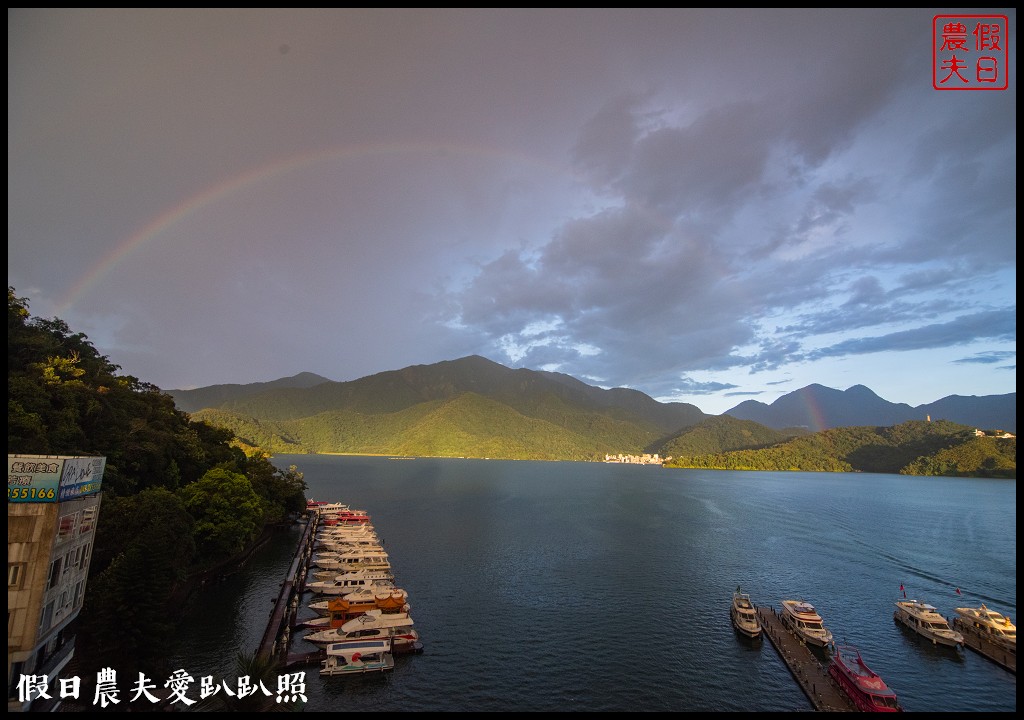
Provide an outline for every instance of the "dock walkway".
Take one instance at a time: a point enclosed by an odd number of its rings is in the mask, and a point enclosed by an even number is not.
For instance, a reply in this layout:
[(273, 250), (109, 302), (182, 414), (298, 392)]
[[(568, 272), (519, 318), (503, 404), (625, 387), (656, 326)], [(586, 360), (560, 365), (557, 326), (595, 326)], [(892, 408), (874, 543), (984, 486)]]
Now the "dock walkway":
[(307, 518), (303, 533), (287, 575), (281, 586), (257, 652), (257, 656), (271, 659), (280, 665), (289, 663), (288, 651), (291, 638), (291, 633), (300, 599), (305, 589), (305, 583), (316, 537), (315, 532), (318, 520), (314, 513)]
[(757, 611), (763, 630), (816, 710), (825, 711), (854, 712), (855, 708), (844, 693), (829, 675), (826, 669), (807, 646), (784, 626), (774, 607), (768, 606), (759, 606)]

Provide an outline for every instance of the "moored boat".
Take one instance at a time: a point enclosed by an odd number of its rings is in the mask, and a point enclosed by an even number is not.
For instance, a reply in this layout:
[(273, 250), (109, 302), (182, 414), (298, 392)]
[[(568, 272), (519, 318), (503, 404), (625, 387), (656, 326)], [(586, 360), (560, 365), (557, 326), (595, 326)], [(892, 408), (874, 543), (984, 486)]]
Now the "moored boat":
[(312, 603), (308, 607), (320, 616), (314, 620), (309, 620), (302, 623), (308, 627), (339, 627), (346, 622), (371, 610), (380, 610), (385, 613), (409, 612), (410, 607), (407, 601), (407, 592), (396, 588), (389, 591), (363, 591)]
[(822, 618), (811, 603), (801, 600), (790, 599), (782, 601), (782, 607), (781, 620), (784, 625), (794, 632), (799, 639), (809, 645), (822, 648), (828, 647), (832, 641), (832, 633), (824, 626)]
[(953, 628), (964, 635), (968, 635), (993, 644), (1015, 655), (1016, 647), (1016, 628), (1010, 617), (988, 608), (983, 603), (979, 608), (967, 607), (954, 608), (957, 616), (953, 618)]
[(350, 509), (348, 505), (341, 503), (334, 503), (326, 501), (307, 500), (307, 511), (314, 512), (322, 515), (329, 514), (334, 514), (339, 512), (346, 511)]
[(390, 640), (392, 653), (412, 652), (420, 635), (413, 627), (413, 621), (408, 613), (384, 613), (379, 610), (371, 610), (366, 613), (344, 623), (341, 627), (325, 629), (304, 635), (304, 639), (311, 643), (324, 646), (341, 643), (360, 642), (370, 639)]
[(391, 650), (391, 643), (386, 640), (372, 640), (356, 643), (342, 643), (335, 645), (328, 645), (325, 650), (327, 656), (321, 663), (320, 675), (329, 676), (355, 674), (363, 674), (371, 672), (384, 672), (394, 669), (394, 660)]
[(849, 645), (835, 646), (829, 665), (829, 674), (835, 680), (858, 710), (868, 712), (901, 712), (903, 709), (899, 703), (896, 694), (880, 677), (865, 664), (857, 648)]
[(389, 554), (380, 547), (358, 547), (330, 554), (319, 554), (312, 559), (312, 563), (318, 567), (325, 570), (347, 571), (358, 567), (376, 564), (386, 568), (390, 567)]
[(306, 589), (318, 594), (333, 595), (346, 595), (359, 589), (373, 587), (380, 589), (388, 586), (393, 587), (394, 577), (390, 571), (359, 571), (337, 575), (334, 580), (322, 580), (305, 584)]
[(734, 628), (743, 635), (753, 640), (760, 639), (762, 635), (762, 627), (755, 608), (751, 601), (749, 594), (743, 593), (738, 586), (733, 596), (730, 613)]
[(387, 572), (391, 572), (391, 566), (389, 561), (373, 560), (368, 560), (361, 562), (347, 564), (343, 567), (331, 569), (318, 569), (313, 571), (313, 577), (318, 581), (329, 581), (338, 577), (340, 573), (349, 574), (359, 572), (377, 572), (375, 571)]
[(964, 641), (963, 635), (950, 627), (948, 621), (937, 610), (934, 606), (917, 600), (903, 600), (895, 602), (894, 620), (902, 624), (935, 644), (950, 647), (958, 647), (963, 645)]

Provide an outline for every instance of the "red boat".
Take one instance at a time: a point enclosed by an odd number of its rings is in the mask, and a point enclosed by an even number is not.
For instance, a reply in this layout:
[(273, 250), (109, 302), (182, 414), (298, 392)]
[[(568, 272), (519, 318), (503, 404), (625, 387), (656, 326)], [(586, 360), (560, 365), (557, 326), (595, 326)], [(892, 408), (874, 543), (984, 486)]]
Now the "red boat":
[(868, 712), (902, 712), (903, 708), (899, 704), (895, 693), (882, 679), (864, 663), (858, 650), (852, 646), (836, 646), (829, 667), (829, 673), (851, 700), (858, 710)]

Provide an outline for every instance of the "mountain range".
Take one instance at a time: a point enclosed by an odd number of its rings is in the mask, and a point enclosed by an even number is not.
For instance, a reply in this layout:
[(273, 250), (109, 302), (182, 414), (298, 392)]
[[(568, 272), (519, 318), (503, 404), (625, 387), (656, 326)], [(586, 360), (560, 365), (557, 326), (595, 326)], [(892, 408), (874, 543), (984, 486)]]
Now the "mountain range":
[(601, 389), (562, 373), (509, 368), (478, 355), (384, 372), (345, 382), (336, 382), (308, 372), (270, 382), (168, 391), (179, 409), (198, 419), (231, 429), (246, 444), (276, 452), (333, 452), (547, 459), (602, 459), (605, 453), (659, 452), (679, 445), (679, 436), (712, 418), (721, 417), (735, 432), (754, 438), (761, 446), (776, 434), (750, 431), (750, 423), (780, 431), (780, 437), (851, 425), (891, 425), (913, 419), (941, 419), (982, 428), (1015, 432), (1015, 394), (979, 397), (950, 396), (919, 408), (885, 401), (863, 385), (840, 391), (815, 384), (781, 397), (769, 405), (747, 400), (721, 416), (707, 415), (692, 403), (662, 403), (639, 391), (623, 388)]
[(753, 400), (744, 401), (726, 412), (730, 416), (759, 423), (774, 428), (805, 427), (813, 431), (852, 426), (890, 426), (913, 420), (942, 419), (983, 429), (999, 429), (1015, 433), (1016, 415), (1016, 393), (984, 396), (969, 396), (951, 395), (930, 403), (913, 407), (904, 403), (894, 403), (884, 400), (864, 385), (855, 385), (843, 391), (813, 384), (782, 396), (769, 405)]

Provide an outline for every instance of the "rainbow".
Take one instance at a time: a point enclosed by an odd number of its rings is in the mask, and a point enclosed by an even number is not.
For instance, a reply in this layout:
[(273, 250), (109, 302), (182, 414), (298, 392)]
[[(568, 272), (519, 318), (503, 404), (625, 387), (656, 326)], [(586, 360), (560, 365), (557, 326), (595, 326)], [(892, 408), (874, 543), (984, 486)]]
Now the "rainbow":
[(520, 164), (539, 167), (548, 172), (553, 172), (579, 181), (579, 176), (567, 166), (560, 166), (544, 159), (477, 146), (409, 142), (338, 147), (318, 150), (284, 158), (252, 169), (211, 186), (158, 215), (98, 260), (64, 295), (57, 304), (58, 315), (63, 315), (71, 308), (92, 288), (96, 286), (120, 263), (151, 241), (179, 223), (203, 210), (259, 184), (299, 170), (304, 170), (319, 164), (349, 161), (370, 156), (443, 154), (505, 161), (512, 160)]

